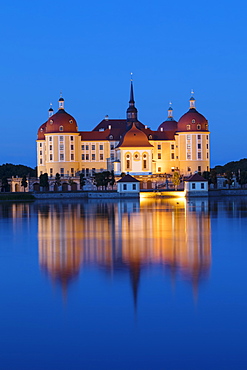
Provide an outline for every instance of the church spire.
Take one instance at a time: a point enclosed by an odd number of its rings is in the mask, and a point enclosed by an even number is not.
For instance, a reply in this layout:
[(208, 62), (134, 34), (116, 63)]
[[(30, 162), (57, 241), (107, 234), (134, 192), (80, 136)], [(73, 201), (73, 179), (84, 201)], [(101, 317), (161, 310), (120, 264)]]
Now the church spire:
[(134, 96), (133, 81), (132, 76), (132, 72), (131, 74), (131, 78), (130, 95), (129, 106), (127, 110), (127, 121), (128, 123), (132, 122), (136, 122), (137, 120), (137, 112), (138, 112), (135, 106)]
[(190, 109), (196, 109), (195, 104), (194, 92), (192, 89), (191, 92), (190, 105)]

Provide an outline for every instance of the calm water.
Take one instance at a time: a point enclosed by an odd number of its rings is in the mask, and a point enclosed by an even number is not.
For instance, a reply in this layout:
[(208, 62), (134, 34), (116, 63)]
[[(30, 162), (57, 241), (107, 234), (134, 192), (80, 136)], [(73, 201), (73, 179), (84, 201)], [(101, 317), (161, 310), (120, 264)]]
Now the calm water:
[(0, 369), (169, 369), (247, 369), (247, 199), (232, 198), (216, 200), (148, 200), (121, 202), (97, 201), (79, 202), (36, 202), (32, 204), (0, 204), (0, 334)]

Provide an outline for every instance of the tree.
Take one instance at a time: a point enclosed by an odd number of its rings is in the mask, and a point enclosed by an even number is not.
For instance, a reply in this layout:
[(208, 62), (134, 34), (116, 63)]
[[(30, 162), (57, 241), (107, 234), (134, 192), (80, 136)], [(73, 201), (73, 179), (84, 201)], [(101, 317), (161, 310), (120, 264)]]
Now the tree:
[(21, 182), (21, 186), (24, 188), (24, 192), (25, 192), (27, 185), (28, 185), (26, 175), (24, 175)]
[(86, 181), (85, 177), (83, 173), (80, 173), (80, 186), (82, 190), (84, 186), (86, 182)]
[(57, 189), (61, 184), (61, 177), (59, 173), (56, 173), (55, 178), (55, 190), (57, 190)]
[(110, 181), (110, 172), (108, 171), (104, 171), (102, 172), (94, 173), (93, 177), (93, 181), (97, 188), (97, 189), (101, 186), (103, 191), (103, 187), (104, 187), (106, 191), (108, 185)]
[(233, 181), (232, 179), (233, 175), (231, 171), (226, 171), (225, 176), (225, 177), (227, 180), (226, 179), (228, 186), (229, 184), (229, 189)]
[(110, 179), (109, 184), (112, 188), (113, 191), (113, 187), (115, 183), (115, 177), (114, 170), (112, 170), (110, 174)]
[(217, 186), (217, 173), (215, 169), (211, 169), (210, 171), (209, 180), (209, 184), (211, 184), (211, 182), (214, 186), (215, 189)]
[(1, 191), (4, 192), (9, 192), (10, 190), (10, 185), (9, 185), (7, 177), (3, 177), (2, 180)]
[(42, 174), (41, 174), (39, 178), (40, 180), (40, 186), (41, 188), (42, 186), (43, 190), (48, 190), (49, 188), (48, 174), (46, 173)]
[(180, 183), (180, 175), (178, 171), (175, 171), (172, 178), (172, 182), (175, 188), (176, 191)]

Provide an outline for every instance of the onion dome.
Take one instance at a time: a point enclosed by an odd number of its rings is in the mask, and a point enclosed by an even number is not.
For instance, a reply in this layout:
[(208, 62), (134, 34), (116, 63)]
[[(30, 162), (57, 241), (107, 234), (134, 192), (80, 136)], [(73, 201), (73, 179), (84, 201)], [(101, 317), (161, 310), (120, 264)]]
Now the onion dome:
[(168, 109), (168, 116), (166, 120), (167, 121), (162, 122), (158, 128), (158, 131), (176, 131), (177, 129), (177, 121), (174, 120), (173, 115), (173, 108), (171, 106), (171, 102), (170, 105)]
[(121, 141), (118, 145), (117, 148), (120, 147), (135, 147), (133, 148), (140, 147), (152, 147), (152, 145), (150, 144), (148, 139), (145, 133), (138, 128), (137, 127), (135, 123), (133, 123), (131, 128), (126, 133)]
[(46, 122), (42, 124), (39, 128), (37, 134), (37, 139), (40, 140), (45, 140), (45, 135), (44, 135), (46, 131)]
[(177, 124), (177, 131), (208, 131), (208, 122), (205, 117), (196, 110), (195, 105), (195, 100), (193, 96), (190, 99), (190, 107), (189, 111), (182, 116), (179, 120)]

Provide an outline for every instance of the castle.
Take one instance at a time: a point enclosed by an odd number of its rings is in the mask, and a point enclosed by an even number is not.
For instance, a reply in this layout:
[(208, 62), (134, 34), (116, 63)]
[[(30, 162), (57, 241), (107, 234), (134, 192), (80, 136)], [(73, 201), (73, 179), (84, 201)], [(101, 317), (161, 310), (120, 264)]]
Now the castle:
[(45, 173), (52, 179), (58, 172), (62, 178), (74, 177), (81, 173), (89, 177), (95, 172), (112, 169), (117, 176), (124, 172), (136, 176), (146, 177), (152, 175), (159, 175), (170, 174), (177, 170), (184, 176), (197, 172), (210, 171), (210, 147), (208, 123), (205, 117), (196, 110), (195, 99), (192, 94), (189, 109), (177, 122), (173, 117), (173, 108), (169, 106), (167, 119), (158, 126), (156, 130), (151, 129), (138, 120), (138, 111), (135, 105), (133, 83), (131, 79), (129, 105), (126, 119), (109, 119), (107, 115), (92, 131), (79, 131), (77, 123), (74, 117), (66, 112), (63, 97), (59, 98), (59, 110), (55, 113), (50, 107), (48, 120), (39, 127), (37, 141), (37, 162), (38, 176)]

